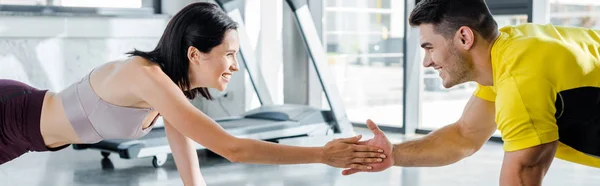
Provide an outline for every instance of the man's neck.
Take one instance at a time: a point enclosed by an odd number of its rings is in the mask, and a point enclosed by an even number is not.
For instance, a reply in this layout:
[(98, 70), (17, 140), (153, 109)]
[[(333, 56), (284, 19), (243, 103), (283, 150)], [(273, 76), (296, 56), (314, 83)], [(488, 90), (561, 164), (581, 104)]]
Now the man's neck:
[(501, 33), (497, 32), (493, 40), (489, 41), (481, 38), (482, 42), (479, 46), (475, 47), (472, 52), (473, 60), (475, 67), (474, 81), (482, 85), (487, 86), (493, 86), (493, 69), (491, 55), (492, 49), (495, 42), (498, 38)]

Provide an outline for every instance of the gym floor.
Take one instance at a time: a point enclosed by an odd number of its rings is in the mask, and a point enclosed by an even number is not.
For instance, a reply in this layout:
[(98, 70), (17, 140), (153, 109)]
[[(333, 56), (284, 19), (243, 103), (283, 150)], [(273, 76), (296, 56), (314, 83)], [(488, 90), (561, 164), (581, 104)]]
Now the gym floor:
[[(418, 186), (441, 185), (447, 186), (482, 185), (498, 185), (501, 164), (503, 153), (501, 144), (493, 142), (488, 142), (481, 151), (470, 157), (452, 165), (441, 167), (419, 168), (410, 168), (394, 167), (380, 173), (365, 173), (348, 176), (341, 176), (341, 170), (318, 164), (302, 165), (255, 165), (236, 163), (230, 163), (226, 160), (207, 152), (199, 151), (201, 170), (208, 186), (352, 186), (371, 185), (384, 186)], [(109, 156), (114, 169), (102, 169), (102, 157), (98, 151), (89, 150), (81, 151), (76, 151), (71, 148), (65, 150), (53, 153), (29, 153), (0, 167), (0, 185), (15, 186), (56, 186), (79, 185), (85, 186), (112, 185), (126, 186), (183, 185), (171, 156), (165, 165), (159, 168), (154, 168), (150, 159), (141, 159), (129, 160), (121, 159), (114, 155)], [(561, 160), (555, 159), (551, 168), (547, 174), (543, 186), (561, 186), (568, 185), (572, 186), (597, 185), (600, 181), (600, 170), (573, 164)], [(326, 140), (310, 139), (292, 140), (284, 143), (299, 145), (316, 144), (324, 144)], [(399, 142), (405, 139), (402, 135), (388, 135), (393, 142)], [(357, 127), (356, 132), (365, 135), (364, 139), (370, 139), (369, 131)]]

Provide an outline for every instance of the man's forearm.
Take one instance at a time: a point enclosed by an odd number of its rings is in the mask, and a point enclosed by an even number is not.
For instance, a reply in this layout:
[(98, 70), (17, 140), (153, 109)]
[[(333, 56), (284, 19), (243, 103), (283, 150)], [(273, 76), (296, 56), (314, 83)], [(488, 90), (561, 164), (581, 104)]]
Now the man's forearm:
[(415, 167), (421, 167), (442, 166), (454, 163), (474, 153), (475, 148), (466, 140), (461, 135), (457, 124), (452, 124), (434, 131), (421, 139), (413, 140), (398, 144), (395, 144), (393, 150), (394, 166)]

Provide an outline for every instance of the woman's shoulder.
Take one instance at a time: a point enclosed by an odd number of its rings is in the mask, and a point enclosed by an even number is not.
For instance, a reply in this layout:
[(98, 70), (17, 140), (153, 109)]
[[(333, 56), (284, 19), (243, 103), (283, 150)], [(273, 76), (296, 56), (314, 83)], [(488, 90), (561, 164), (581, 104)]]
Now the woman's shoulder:
[(119, 66), (115, 73), (120, 74), (120, 77), (124, 77), (128, 79), (134, 80), (140, 77), (148, 78), (164, 76), (165, 75), (159, 65), (145, 58), (137, 56), (133, 56), (126, 59), (123, 59), (118, 66)]
[(143, 57), (137, 56), (132, 56), (128, 58), (123, 60), (123, 63), (126, 68), (132, 68), (127, 70), (133, 70), (137, 69), (138, 70), (142, 69), (147, 70), (161, 70), (159, 65), (158, 64), (151, 61), (150, 60)]
[(132, 86), (141, 85), (154, 84), (160, 84), (164, 85), (168, 84), (172, 84), (172, 82), (168, 76), (163, 72), (159, 64), (153, 62), (143, 57), (133, 56), (124, 60), (122, 66), (119, 70), (121, 75), (129, 81), (133, 81), (135, 85)]

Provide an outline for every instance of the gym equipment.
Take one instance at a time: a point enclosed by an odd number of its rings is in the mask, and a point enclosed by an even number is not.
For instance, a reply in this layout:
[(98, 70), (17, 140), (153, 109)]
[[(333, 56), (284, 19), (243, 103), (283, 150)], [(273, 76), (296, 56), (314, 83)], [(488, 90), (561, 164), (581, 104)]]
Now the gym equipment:
[[(329, 135), (336, 133), (353, 134), (352, 125), (348, 120), (334, 81), (328, 74), (328, 65), (325, 60), (325, 53), (306, 4), (299, 1), (287, 1), (294, 11), (299, 23), (301, 33), (324, 92), (331, 110), (324, 110), (306, 105), (296, 105), (290, 104), (274, 105), (264, 80), (260, 72), (251, 46), (246, 31), (240, 10), (243, 6), (243, 0), (217, 0), (216, 2), (226, 11), (231, 18), (239, 24), (238, 30), (240, 41), (240, 50), (238, 58), (240, 62), (244, 67), (259, 99), (261, 106), (247, 112), (241, 116), (216, 120), (226, 131), (235, 136), (239, 137), (270, 141), (275, 141), (283, 139), (306, 136)], [(159, 119), (150, 133), (138, 140), (104, 140), (95, 144), (82, 144), (72, 145), (76, 150), (93, 149), (101, 151), (102, 155), (106, 158), (112, 153), (117, 153), (122, 158), (127, 159), (153, 157), (152, 163), (154, 167), (160, 167), (166, 162), (167, 156), (171, 152), (164, 129), (162, 119)], [(196, 149), (206, 149), (201, 144), (195, 144)]]

